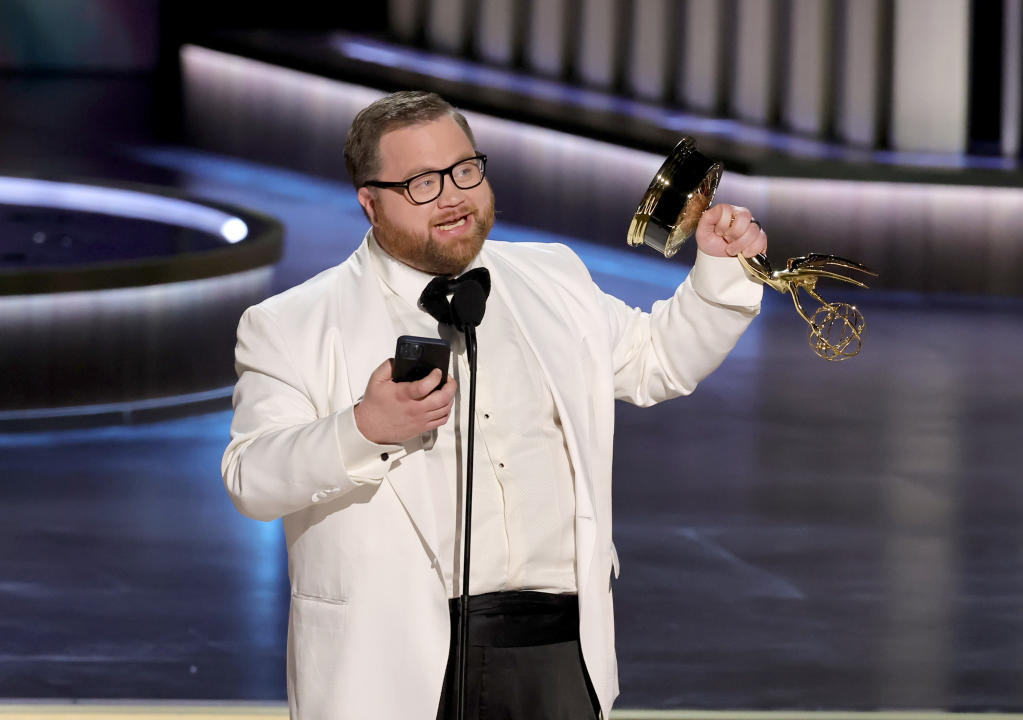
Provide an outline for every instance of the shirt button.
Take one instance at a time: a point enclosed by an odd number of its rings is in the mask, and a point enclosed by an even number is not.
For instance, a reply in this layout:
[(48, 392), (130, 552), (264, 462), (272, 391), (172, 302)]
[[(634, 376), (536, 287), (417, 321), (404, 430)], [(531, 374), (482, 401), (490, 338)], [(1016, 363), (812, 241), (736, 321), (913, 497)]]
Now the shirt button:
[(500, 463), (498, 464), (499, 468), (503, 469), (505, 467), (504, 463)]
[(485, 419), (489, 419), (490, 417), (489, 413), (485, 413), (484, 416)]
[(388, 461), (389, 457), (389, 453), (385, 452), (380, 454), (380, 459), (383, 461)]

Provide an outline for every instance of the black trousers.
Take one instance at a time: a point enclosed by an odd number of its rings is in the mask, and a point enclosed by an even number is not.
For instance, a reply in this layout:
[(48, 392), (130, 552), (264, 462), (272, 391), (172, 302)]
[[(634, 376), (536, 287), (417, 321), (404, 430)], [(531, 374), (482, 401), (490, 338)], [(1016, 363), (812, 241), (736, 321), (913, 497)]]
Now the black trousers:
[[(465, 720), (596, 720), (599, 716), (599, 705), (583, 663), (578, 633), (578, 608), (576, 596), (520, 591), (471, 596), (469, 604), (469, 639)], [(454, 720), (456, 716), (456, 655), (459, 615), (459, 599), (450, 600), (452, 635), (448, 662), (437, 720)]]

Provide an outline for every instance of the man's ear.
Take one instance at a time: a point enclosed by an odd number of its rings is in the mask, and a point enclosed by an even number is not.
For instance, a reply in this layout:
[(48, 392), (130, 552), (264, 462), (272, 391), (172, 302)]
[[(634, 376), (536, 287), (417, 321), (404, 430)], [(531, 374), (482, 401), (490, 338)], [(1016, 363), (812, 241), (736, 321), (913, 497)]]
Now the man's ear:
[(377, 222), (375, 210), (375, 198), (374, 193), (366, 186), (359, 188), (357, 196), (358, 201), (371, 224), (375, 226)]

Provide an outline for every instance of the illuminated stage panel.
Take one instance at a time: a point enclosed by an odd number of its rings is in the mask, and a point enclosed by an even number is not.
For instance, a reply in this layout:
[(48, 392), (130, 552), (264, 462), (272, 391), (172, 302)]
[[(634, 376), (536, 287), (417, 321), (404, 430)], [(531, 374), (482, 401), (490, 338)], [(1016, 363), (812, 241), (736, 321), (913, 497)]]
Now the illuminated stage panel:
[(274, 263), (280, 258), (282, 230), (278, 221), (248, 210), (174, 197), (162, 190), (112, 187), (6, 177), (0, 179), (0, 335), (0, 365), (3, 369), (0, 421), (16, 420), (20, 411), (30, 411), (26, 417), (75, 414), (97, 404), (130, 403), (168, 397), (169, 404), (178, 404), (172, 396), (198, 395), (233, 384), (233, 335), (242, 310), (266, 296)]
[[(779, 266), (785, 258), (823, 251), (857, 260), (880, 272), (872, 287), (908, 290), (1023, 295), (1023, 245), (1017, 241), (1018, 228), (1023, 226), (1023, 188), (952, 184), (960, 175), (932, 173), (933, 182), (879, 182), (869, 176), (872, 166), (839, 161), (829, 166), (837, 177), (797, 177), (786, 175), (745, 175), (726, 168), (716, 199), (751, 207), (770, 233), (771, 257)], [(197, 46), (185, 46), (181, 52), (185, 100), (189, 128), (197, 143), (206, 149), (336, 177), (340, 162), (335, 150), (343, 145), (345, 132), (356, 112), (384, 92)], [(466, 112), (482, 151), (488, 153), (488, 176), (496, 191), (502, 220), (614, 246), (623, 246), (630, 217), (664, 156), (475, 112)], [(687, 124), (671, 125), (671, 131), (699, 134), (698, 148), (722, 128)], [(347, 52), (369, 52), (379, 62), (399, 60), (375, 54), (380, 48), (348, 45)], [(899, 155), (899, 163), (927, 163), (928, 157)], [(798, 155), (800, 139), (790, 137), (784, 149)], [(549, 86), (539, 81), (534, 88), (543, 97)], [(454, 72), (447, 62), (434, 69)]]

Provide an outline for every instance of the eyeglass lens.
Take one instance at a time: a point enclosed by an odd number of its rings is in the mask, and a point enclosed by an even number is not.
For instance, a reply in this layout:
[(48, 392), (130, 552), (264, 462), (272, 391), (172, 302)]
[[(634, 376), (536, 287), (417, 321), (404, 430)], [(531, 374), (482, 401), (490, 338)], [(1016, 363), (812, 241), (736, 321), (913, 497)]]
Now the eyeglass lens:
[[(444, 172), (429, 172), (415, 178), (408, 184), (408, 192), (413, 201), (420, 203), (430, 202), (441, 194)], [(447, 172), (456, 186), (461, 189), (468, 189), (478, 186), (482, 181), (484, 176), (482, 161), (476, 157), (458, 164)]]

